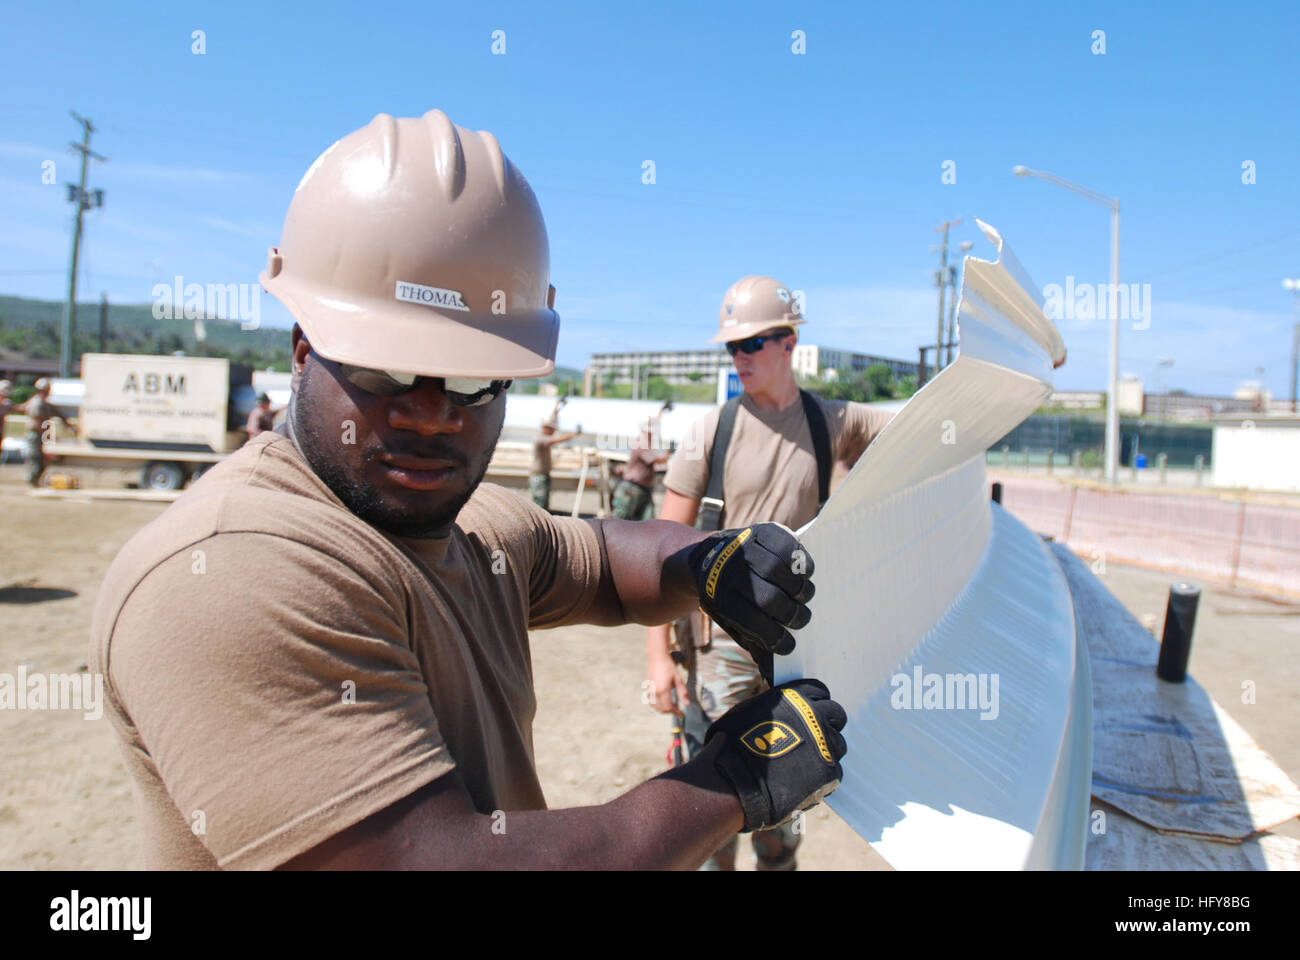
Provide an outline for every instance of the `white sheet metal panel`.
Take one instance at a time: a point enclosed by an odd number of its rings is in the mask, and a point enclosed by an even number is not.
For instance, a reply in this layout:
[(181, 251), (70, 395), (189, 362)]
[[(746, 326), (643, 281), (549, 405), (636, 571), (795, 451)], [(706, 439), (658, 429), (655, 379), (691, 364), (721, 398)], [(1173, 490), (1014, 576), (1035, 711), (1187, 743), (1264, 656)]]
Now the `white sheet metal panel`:
[(828, 802), (896, 868), (1081, 868), (1091, 765), (1091, 687), (1085, 655), (1078, 648), (1069, 589), (1059, 567), (1037, 536), (988, 500), (983, 452), (1045, 400), (1052, 390), (1052, 368), (1064, 360), (1064, 345), (1033, 294), (1036, 289), (991, 226), (979, 225), (999, 251), (995, 262), (967, 257), (958, 311), (961, 351), (958, 359), (904, 405), (801, 537), (816, 562), (814, 616), (792, 656), (776, 660), (776, 679), (821, 678), (849, 713), (844, 781)]

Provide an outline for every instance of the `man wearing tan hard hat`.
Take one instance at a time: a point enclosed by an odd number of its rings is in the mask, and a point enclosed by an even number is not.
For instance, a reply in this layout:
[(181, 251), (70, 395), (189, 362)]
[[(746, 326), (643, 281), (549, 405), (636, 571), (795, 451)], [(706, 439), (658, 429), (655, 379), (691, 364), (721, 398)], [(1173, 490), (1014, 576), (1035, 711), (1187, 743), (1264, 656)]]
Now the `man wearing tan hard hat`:
[[(845, 713), (816, 681), (798, 681), (723, 716), (697, 760), (649, 781), (605, 805), (547, 812), (533, 757), (534, 696), (528, 630), (578, 623), (662, 622), (703, 603), (757, 649), (787, 649), (809, 617), (810, 580), (785, 569), (799, 542), (774, 524), (706, 536), (680, 524), (559, 519), (483, 478), (503, 423), (509, 381), (551, 372), (559, 329), (544, 221), (529, 185), (489, 134), (454, 126), (441, 111), (414, 118), (379, 117), (322, 153), (299, 183), (261, 282), (293, 312), (293, 397), (284, 425), (248, 441), (123, 547), (98, 595), (92, 633), (91, 670), (107, 677), (109, 713), (126, 751), (148, 867), (692, 867), (731, 834), (780, 822), (819, 800), (839, 781)], [(766, 758), (741, 735), (778, 726), (807, 732), (795, 750)], [(782, 557), (778, 570), (758, 569), (759, 550)], [(596, 738), (602, 726), (595, 721), (573, 734)]]
[[(826, 401), (798, 388), (791, 362), (803, 318), (799, 296), (770, 276), (746, 276), (726, 291), (720, 308), (718, 333), (710, 341), (727, 345), (744, 392), (697, 422), (668, 465), (661, 517), (711, 530), (773, 520), (795, 530), (814, 518), (828, 494), (833, 474), (846, 472), (891, 416), (861, 403)], [(771, 655), (751, 656), (751, 648), (715, 622), (692, 616), (675, 625), (651, 627), (647, 637), (647, 680), (659, 712), (682, 714), (687, 755), (697, 755), (711, 723), (735, 705), (769, 687)], [(800, 832), (790, 824), (752, 835), (759, 870), (793, 870)], [(734, 870), (736, 843), (732, 836), (706, 865), (708, 869)]]

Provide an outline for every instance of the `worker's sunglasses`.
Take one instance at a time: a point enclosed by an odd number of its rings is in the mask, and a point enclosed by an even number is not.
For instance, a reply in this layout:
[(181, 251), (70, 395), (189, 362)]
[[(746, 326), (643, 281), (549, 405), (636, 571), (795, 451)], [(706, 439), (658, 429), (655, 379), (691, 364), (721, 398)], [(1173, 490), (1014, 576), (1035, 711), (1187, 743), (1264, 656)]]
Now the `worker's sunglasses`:
[(412, 391), (424, 380), (433, 380), (453, 404), (464, 407), (482, 406), (491, 402), (504, 390), (510, 386), (512, 380), (488, 380), (447, 377), (426, 377), (418, 375), (359, 367), (346, 364), (339, 364), (341, 372), (346, 380), (363, 391), (377, 396), (392, 397)]
[(782, 331), (777, 333), (756, 336), (741, 340), (726, 343), (726, 348), (731, 357), (735, 357), (738, 351), (750, 355), (759, 352), (768, 341), (780, 341), (789, 335), (789, 331)]

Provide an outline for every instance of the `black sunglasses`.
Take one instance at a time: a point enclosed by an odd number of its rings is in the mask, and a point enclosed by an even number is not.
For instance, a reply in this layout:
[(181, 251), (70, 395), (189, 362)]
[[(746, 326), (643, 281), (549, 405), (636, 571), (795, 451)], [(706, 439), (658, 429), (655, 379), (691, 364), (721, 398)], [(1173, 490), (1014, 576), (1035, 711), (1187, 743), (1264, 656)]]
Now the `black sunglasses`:
[(726, 348), (731, 357), (735, 357), (738, 351), (751, 355), (761, 350), (768, 341), (779, 341), (790, 335), (790, 331), (781, 331), (776, 333), (756, 336), (741, 340), (726, 343)]
[(346, 380), (366, 392), (376, 396), (391, 397), (400, 395), (416, 389), (422, 381), (429, 380), (434, 381), (453, 404), (466, 407), (480, 406), (489, 403), (512, 384), (512, 380), (486, 380), (467, 378), (428, 377), (412, 374), (372, 369), (345, 364), (339, 364), (341, 372)]

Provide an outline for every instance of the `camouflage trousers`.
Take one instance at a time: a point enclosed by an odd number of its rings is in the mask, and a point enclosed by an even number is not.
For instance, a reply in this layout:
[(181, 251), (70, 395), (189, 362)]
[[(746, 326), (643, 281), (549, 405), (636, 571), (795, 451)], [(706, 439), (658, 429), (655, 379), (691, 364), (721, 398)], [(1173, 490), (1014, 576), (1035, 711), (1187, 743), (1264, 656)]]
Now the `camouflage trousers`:
[(640, 485), (627, 480), (621, 480), (616, 487), (613, 496), (613, 513), (616, 518), (636, 521), (652, 519), (654, 507), (651, 491)]
[(43, 438), (41, 433), (36, 431), (28, 431), (24, 438), (24, 454), (26, 478), (28, 484), (34, 487), (40, 486), (40, 480), (45, 468), (43, 453)]
[(549, 511), (549, 506), (551, 479), (549, 475), (532, 474), (529, 478), (529, 490), (532, 501), (541, 508)]
[[(695, 756), (703, 747), (705, 735), (712, 722), (732, 707), (767, 689), (755, 663), (740, 645), (714, 625), (710, 650), (697, 652), (695, 664), (687, 678), (692, 700), (685, 713), (683, 740), (688, 756)], [(770, 830), (752, 832), (751, 842), (757, 858), (757, 869), (761, 871), (791, 871), (796, 869), (796, 854), (801, 838), (792, 821)], [(733, 836), (702, 866), (702, 870), (734, 870), (738, 838)]]

